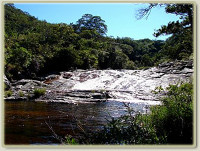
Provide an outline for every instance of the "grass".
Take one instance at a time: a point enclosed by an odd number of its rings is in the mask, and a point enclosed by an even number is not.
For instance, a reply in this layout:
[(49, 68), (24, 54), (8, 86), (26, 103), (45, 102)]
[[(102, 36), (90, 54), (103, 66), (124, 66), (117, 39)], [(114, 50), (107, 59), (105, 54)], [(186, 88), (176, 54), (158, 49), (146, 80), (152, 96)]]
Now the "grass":
[(4, 92), (5, 97), (9, 97), (14, 93), (10, 90), (8, 90)]
[(20, 97), (24, 97), (24, 92), (23, 91), (19, 91), (18, 93)]
[(46, 90), (45, 88), (38, 88), (34, 89), (34, 90), (33, 94), (34, 92), (34, 97), (37, 98), (38, 98), (43, 95), (45, 94)]

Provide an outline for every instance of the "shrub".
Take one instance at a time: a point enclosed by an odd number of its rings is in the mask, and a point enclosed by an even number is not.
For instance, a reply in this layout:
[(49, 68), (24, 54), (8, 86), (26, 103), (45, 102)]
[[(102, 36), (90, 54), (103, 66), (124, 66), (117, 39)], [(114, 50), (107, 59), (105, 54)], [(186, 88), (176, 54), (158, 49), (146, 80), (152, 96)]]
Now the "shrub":
[(6, 91), (5, 90), (5, 94), (4, 92), (5, 97), (9, 97), (14, 93), (10, 90)]
[(155, 106), (151, 108), (151, 112), (150, 116), (152, 125), (155, 126), (156, 132), (158, 137), (163, 136), (167, 137), (167, 143), (174, 144), (192, 144), (193, 138), (193, 104), (192, 99), (193, 95), (193, 87), (191, 83), (184, 83), (179, 86), (177, 85), (171, 85), (167, 88), (168, 90), (168, 96), (163, 99), (162, 101), (163, 105), (159, 106)]
[(135, 111), (131, 109), (128, 105), (124, 104), (127, 108), (127, 114), (122, 116), (118, 118), (112, 118), (104, 128), (89, 136), (88, 136), (86, 140), (91, 144), (158, 144), (162, 141), (156, 136), (156, 133), (154, 129), (150, 127), (145, 127), (142, 122), (141, 118), (145, 119), (144, 118), (140, 113), (135, 113)]
[(138, 115), (136, 117), (132, 117), (128, 115), (123, 116), (119, 117), (121, 118), (115, 119), (113, 117), (111, 121), (109, 121), (108, 125), (104, 127), (104, 129), (95, 134), (90, 138), (93, 138), (89, 141), (93, 144), (158, 144), (159, 142), (159, 138), (157, 137), (155, 132), (154, 129), (148, 129), (141, 124), (141, 123), (137, 121)]
[(19, 91), (18, 93), (20, 97), (24, 97), (24, 95), (23, 91)]
[(45, 94), (46, 90), (45, 88), (36, 88), (38, 89), (34, 89), (34, 96), (35, 98), (39, 98), (41, 96)]
[(70, 135), (66, 135), (68, 136), (65, 136), (64, 144), (69, 145), (77, 145), (79, 143)]

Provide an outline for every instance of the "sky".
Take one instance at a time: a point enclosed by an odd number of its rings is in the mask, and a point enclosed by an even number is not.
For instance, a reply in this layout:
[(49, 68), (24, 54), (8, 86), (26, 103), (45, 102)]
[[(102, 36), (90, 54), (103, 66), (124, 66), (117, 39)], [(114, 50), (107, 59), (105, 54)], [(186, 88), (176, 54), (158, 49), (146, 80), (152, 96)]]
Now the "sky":
[(161, 36), (157, 38), (153, 36), (153, 33), (163, 25), (167, 25), (171, 21), (176, 21), (180, 17), (173, 14), (166, 14), (164, 7), (153, 8), (148, 18), (139, 19), (141, 20), (136, 19), (137, 11), (142, 8), (148, 6), (147, 4), (131, 3), (52, 3), (14, 3), (15, 7), (27, 12), (31, 15), (34, 16), (40, 20), (45, 20), (50, 23), (65, 23), (69, 24), (71, 23), (75, 23), (85, 14), (91, 14), (94, 16), (100, 16), (104, 20), (106, 25), (108, 29), (107, 36), (111, 37), (129, 37), (135, 40), (143, 39), (148, 38), (152, 40), (164, 40), (170, 36)]

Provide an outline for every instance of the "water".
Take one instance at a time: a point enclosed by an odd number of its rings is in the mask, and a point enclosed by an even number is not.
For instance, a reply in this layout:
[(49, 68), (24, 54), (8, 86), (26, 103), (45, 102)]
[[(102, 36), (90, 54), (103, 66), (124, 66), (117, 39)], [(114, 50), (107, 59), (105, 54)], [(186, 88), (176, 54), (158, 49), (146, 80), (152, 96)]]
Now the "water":
[[(74, 136), (75, 138), (79, 138), (82, 132), (80, 128), (78, 128), (77, 124), (81, 125), (84, 130), (88, 132), (92, 132), (103, 127), (106, 123), (111, 117), (118, 117), (126, 113), (126, 110), (122, 102), (114, 101), (103, 102), (93, 103), (69, 104), (65, 103), (53, 103), (25, 101), (11, 102), (13, 101), (5, 101), (5, 144), (59, 144), (59, 141), (53, 137), (53, 134), (48, 125), (52, 127), (55, 132), (58, 136), (63, 137), (68, 134)], [(130, 105), (135, 111), (145, 112), (145, 103), (131, 103)]]

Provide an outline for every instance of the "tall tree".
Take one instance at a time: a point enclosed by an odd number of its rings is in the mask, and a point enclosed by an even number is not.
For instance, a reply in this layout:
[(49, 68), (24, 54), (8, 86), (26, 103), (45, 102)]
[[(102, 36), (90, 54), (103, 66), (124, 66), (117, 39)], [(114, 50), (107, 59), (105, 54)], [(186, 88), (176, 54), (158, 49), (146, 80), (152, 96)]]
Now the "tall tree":
[(100, 35), (105, 35), (107, 31), (107, 25), (106, 25), (104, 20), (102, 20), (100, 16), (94, 16), (90, 14), (85, 14), (76, 22), (78, 23), (74, 26), (76, 29), (76, 31), (80, 32), (84, 30), (91, 30), (95, 29)]

